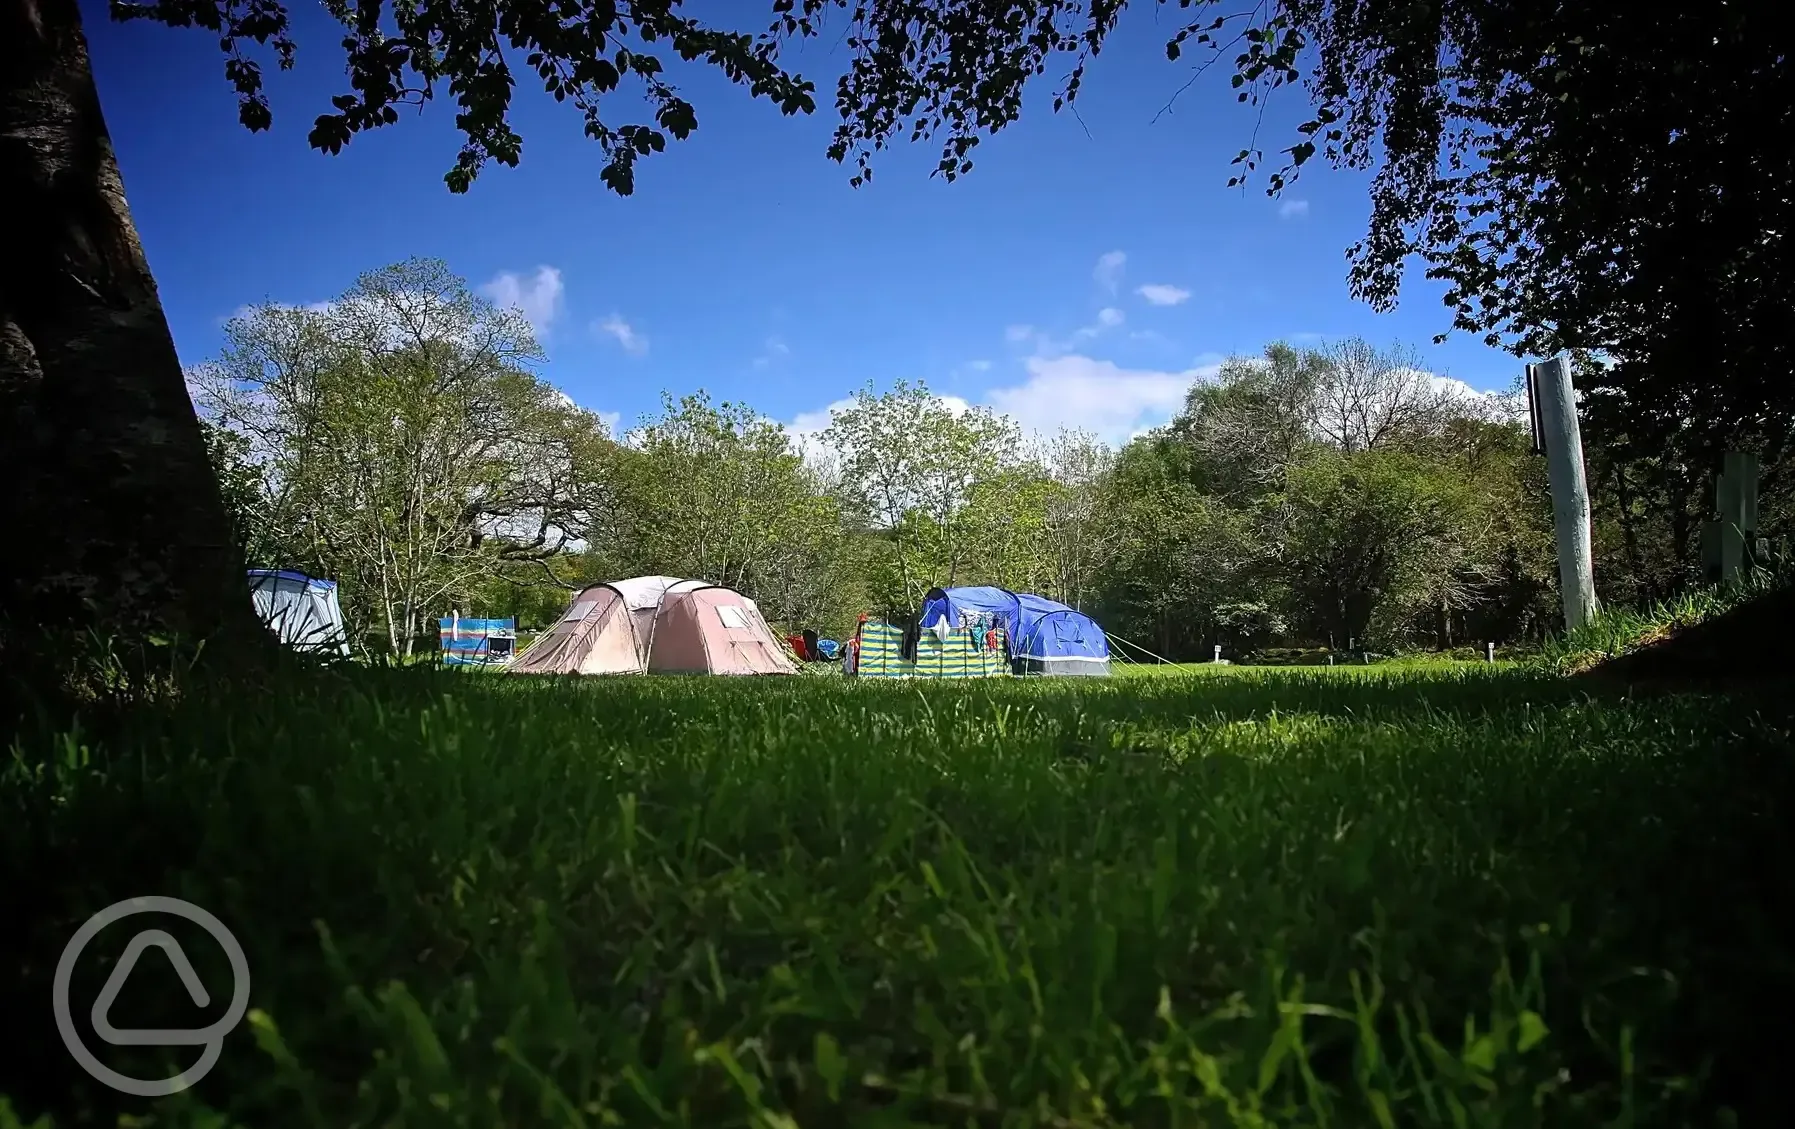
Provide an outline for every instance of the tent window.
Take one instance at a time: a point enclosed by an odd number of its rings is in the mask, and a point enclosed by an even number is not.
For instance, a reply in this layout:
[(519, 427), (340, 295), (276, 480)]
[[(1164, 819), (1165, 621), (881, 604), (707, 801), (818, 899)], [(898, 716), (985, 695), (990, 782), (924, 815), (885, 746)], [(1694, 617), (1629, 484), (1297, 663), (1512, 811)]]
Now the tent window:
[(718, 615), (724, 626), (728, 628), (743, 630), (749, 630), (750, 624), (745, 609), (738, 606), (724, 605), (717, 608)]
[(564, 618), (563, 622), (582, 621), (595, 609), (597, 601), (592, 600), (574, 603)]

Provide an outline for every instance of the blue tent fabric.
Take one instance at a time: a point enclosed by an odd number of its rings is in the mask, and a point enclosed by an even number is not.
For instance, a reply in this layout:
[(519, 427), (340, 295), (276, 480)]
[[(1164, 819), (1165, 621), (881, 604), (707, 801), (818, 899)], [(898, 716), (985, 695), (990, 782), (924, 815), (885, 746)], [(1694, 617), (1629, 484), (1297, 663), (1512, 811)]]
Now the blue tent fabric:
[(1019, 594), (987, 585), (932, 590), (925, 599), (919, 620), (922, 631), (931, 631), (945, 617), (948, 630), (958, 630), (966, 621), (988, 616), (1004, 629), (1011, 644), (1012, 665), (1016, 674), (1109, 674), (1109, 652), (1105, 632), (1094, 620), (1069, 606), (1032, 594)]

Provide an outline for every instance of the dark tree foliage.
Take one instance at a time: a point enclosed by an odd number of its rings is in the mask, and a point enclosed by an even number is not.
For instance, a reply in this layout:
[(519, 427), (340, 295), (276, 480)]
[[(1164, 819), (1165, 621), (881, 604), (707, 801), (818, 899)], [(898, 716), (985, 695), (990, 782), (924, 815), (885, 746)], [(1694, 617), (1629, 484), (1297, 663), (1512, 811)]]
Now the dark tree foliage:
[(279, 560), (277, 553), (270, 552), (265, 528), (266, 516), (263, 512), (260, 474), (250, 457), (250, 444), (242, 435), (202, 419), (200, 425), (209, 462), (218, 480), (221, 496), (230, 525), (232, 538), (245, 563), (253, 568), (281, 567), (292, 562)]
[[(668, 136), (684, 140), (697, 126), (695, 110), (670, 84), (654, 45), (661, 44), (682, 60), (708, 62), (756, 96), (772, 99), (788, 114), (814, 111), (813, 86), (780, 69), (777, 37), (717, 29), (681, 12), (679, 0), (580, 0), (574, 3), (423, 0), (386, 5), (383, 0), (325, 0), (326, 9), (343, 25), (349, 91), (332, 99), (334, 113), (318, 115), (308, 136), (312, 147), (335, 154), (358, 132), (398, 122), (400, 106), (422, 104), (445, 88), (459, 107), (455, 123), (466, 139), (446, 182), (452, 191), (465, 192), (487, 161), (516, 166), (523, 141), (507, 122), (515, 76), (505, 53), (520, 53), (553, 98), (572, 102), (583, 114), (586, 132), (610, 158), (601, 178), (623, 196), (633, 192), (636, 159), (664, 149)], [(198, 27), (216, 34), (226, 58), (225, 75), (238, 94), (240, 121), (251, 130), (265, 130), (273, 123), (260, 64), (244, 51), (251, 42), (270, 48), (280, 69), (291, 68), (296, 51), (286, 7), (275, 0), (112, 0), (113, 17)], [(653, 122), (613, 125), (602, 119), (601, 102), (628, 78), (640, 83), (653, 109)]]

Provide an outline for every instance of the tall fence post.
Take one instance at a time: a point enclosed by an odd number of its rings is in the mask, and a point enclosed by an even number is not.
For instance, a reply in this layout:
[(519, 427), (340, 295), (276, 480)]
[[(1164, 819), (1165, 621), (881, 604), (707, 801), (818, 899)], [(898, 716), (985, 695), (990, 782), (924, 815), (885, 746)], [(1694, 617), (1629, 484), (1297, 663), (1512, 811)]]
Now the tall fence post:
[(1545, 452), (1553, 508), (1561, 591), (1567, 630), (1584, 625), (1599, 609), (1594, 584), (1590, 505), (1569, 358), (1563, 355), (1527, 367), (1529, 398), (1534, 415), (1537, 445)]
[(1729, 450), (1723, 455), (1722, 469), (1716, 480), (1714, 515), (1702, 528), (1702, 547), (1704, 568), (1710, 583), (1733, 583), (1739, 581), (1756, 562), (1756, 537), (1759, 466), (1757, 455)]

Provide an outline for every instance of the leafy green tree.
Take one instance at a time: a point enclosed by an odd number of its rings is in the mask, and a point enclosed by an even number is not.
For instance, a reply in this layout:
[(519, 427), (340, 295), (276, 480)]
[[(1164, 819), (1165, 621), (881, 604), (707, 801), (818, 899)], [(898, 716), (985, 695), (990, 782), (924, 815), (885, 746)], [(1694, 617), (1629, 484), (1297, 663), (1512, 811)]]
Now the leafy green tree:
[(1267, 346), (1261, 358), (1232, 357), (1224, 362), (1214, 381), (1199, 381), (1190, 388), (1183, 411), (1169, 424), (1168, 438), (1182, 446), (1185, 471), (1202, 490), (1239, 502), (1281, 489), (1284, 471), (1318, 442), (1313, 423), (1315, 391), (1322, 378), (1318, 356), (1279, 343)]
[(585, 575), (586, 554), (570, 551), (542, 561), (520, 562), (501, 562), (490, 575), (481, 577), (449, 596), (450, 610), (458, 610), (465, 618), (515, 618), (520, 632), (538, 631), (553, 625), (566, 613), (571, 592), (598, 578)]
[(291, 566), (299, 562), (282, 562), (283, 554), (271, 527), (261, 472), (252, 459), (250, 442), (247, 437), (202, 419), (201, 425), (209, 460), (216, 476), (234, 539), (248, 566), (262, 568)]
[(522, 367), (538, 355), (527, 324), (515, 311), (497, 310), (436, 261), (412, 261), (368, 273), (326, 310), (261, 308), (227, 325), (229, 349), (193, 376), (206, 409), (259, 459), (271, 532), (289, 562), (315, 562), (341, 582), (350, 618), (380, 625), (394, 651), (409, 654), (422, 626), (504, 564), (548, 560), (580, 536), (595, 507), (602, 505), (608, 443), (600, 424)]
[(1172, 426), (1133, 441), (1119, 453), (1105, 485), (1103, 507), (1108, 549), (1095, 578), (1098, 605), (1111, 631), (1168, 659), (1205, 658), (1216, 643), (1233, 648), (1252, 645), (1282, 631), (1283, 588), (1278, 563), (1276, 510), (1255, 499), (1240, 503), (1210, 489), (1215, 480), (1197, 470), (1189, 443)]
[(1049, 535), (1049, 514), (1066, 490), (1037, 462), (1020, 460), (970, 487), (967, 508), (972, 517), (965, 524), (975, 542), (950, 583), (981, 583), (1058, 598), (1062, 595), (1054, 568), (1055, 545)]
[(1008, 519), (990, 507), (972, 504), (981, 485), (993, 482), (1014, 463), (1020, 435), (1014, 422), (977, 406), (960, 410), (934, 396), (923, 384), (900, 381), (883, 394), (875, 394), (870, 384), (856, 393), (850, 405), (836, 411), (821, 441), (840, 461), (840, 489), (850, 520), (873, 532), (886, 547), (883, 585), (878, 596), (892, 607), (916, 607), (931, 586), (961, 584), (964, 571), (974, 565), (980, 541), (989, 536), (992, 523)]
[(1091, 433), (1076, 429), (1063, 430), (1048, 441), (1040, 455), (1051, 484), (1044, 500), (1043, 534), (1049, 559), (1049, 591), (1064, 602), (1080, 608), (1095, 597), (1097, 578), (1115, 549), (1110, 533), (1112, 510), (1103, 484), (1115, 465), (1115, 453)]
[(1183, 410), (1165, 427), (1126, 446), (1108, 480), (1117, 558), (1102, 573), (1102, 603), (1118, 625), (1157, 639), (1170, 657), (1206, 657), (1212, 643), (1241, 649), (1276, 642), (1315, 643), (1373, 636), (1387, 646), (1450, 646), (1463, 639), (1514, 640), (1540, 631), (1556, 598), (1555, 554), (1543, 459), (1533, 453), (1512, 397), (1452, 395), (1415, 366), (1411, 353), (1349, 341), (1314, 351), (1273, 344), (1260, 358), (1230, 358), (1215, 379), (1194, 383)]
[[(789, 586), (797, 582), (790, 552), (831, 515), (785, 429), (741, 404), (713, 404), (702, 391), (676, 401), (664, 395), (661, 413), (644, 420), (633, 434), (620, 477), (620, 505), (628, 516), (620, 534), (627, 547), (619, 552), (635, 562), (635, 570), (701, 579), (746, 590), (758, 599), (763, 592), (795, 611), (802, 601)], [(780, 617), (787, 607), (767, 608), (769, 616)]]
[(850, 632), (858, 614), (868, 609), (871, 593), (868, 577), (868, 543), (843, 524), (840, 499), (819, 479), (806, 476), (807, 496), (787, 513), (779, 546), (755, 569), (746, 584), (770, 621), (797, 630), (812, 628), (839, 636)]
[(1406, 620), (1435, 604), (1478, 546), (1474, 536), (1475, 502), (1468, 483), (1441, 464), (1402, 452), (1372, 450), (1355, 452), (1329, 452), (1291, 470), (1288, 485), (1291, 519), (1287, 558), (1299, 613), (1340, 645), (1374, 636), (1383, 644), (1395, 643)]

